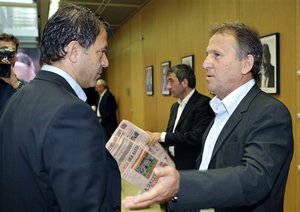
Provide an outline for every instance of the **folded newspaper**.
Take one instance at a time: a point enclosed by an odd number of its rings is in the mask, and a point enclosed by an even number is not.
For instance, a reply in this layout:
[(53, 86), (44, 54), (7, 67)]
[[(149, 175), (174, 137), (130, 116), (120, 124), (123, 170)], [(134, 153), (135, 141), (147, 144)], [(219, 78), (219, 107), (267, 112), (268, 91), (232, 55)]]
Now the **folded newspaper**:
[(150, 136), (143, 130), (126, 120), (123, 120), (113, 134), (107, 143), (106, 147), (118, 163), (121, 175), (123, 179), (136, 186), (142, 191), (147, 191), (157, 183), (157, 176), (153, 172), (154, 167), (163, 167), (168, 165), (175, 167), (174, 163), (163, 147), (158, 143), (151, 145), (147, 144)]

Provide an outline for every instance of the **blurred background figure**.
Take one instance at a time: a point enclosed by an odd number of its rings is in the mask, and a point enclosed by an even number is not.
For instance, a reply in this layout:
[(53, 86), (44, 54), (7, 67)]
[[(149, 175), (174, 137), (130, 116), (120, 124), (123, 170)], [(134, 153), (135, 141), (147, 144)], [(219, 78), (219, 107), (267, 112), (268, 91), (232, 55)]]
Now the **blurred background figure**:
[(118, 107), (114, 96), (109, 90), (109, 88), (107, 84), (104, 80), (100, 79), (98, 79), (95, 88), (99, 96), (97, 100), (96, 113), (99, 120), (99, 121), (104, 129), (106, 136), (106, 137), (107, 142), (117, 127), (118, 125), (117, 117), (116, 112)]
[(18, 79), (28, 82), (30, 81), (36, 76), (35, 71), (35, 67), (33, 61), (30, 56), (25, 53), (21, 52), (20, 52), (18, 53), (17, 54), (16, 61), (14, 69), (15, 71), (16, 76), (17, 74)]
[[(16, 76), (14, 71), (14, 67), (16, 60), (16, 53), (18, 50), (19, 45), (19, 41), (17, 37), (12, 34), (9, 34), (3, 33), (1, 34), (0, 35), (0, 49), (5, 51), (0, 51), (0, 114), (6, 103), (15, 92), (22, 87), (22, 84), (20, 80), (18, 80)], [(3, 64), (3, 60), (7, 60), (8, 62), (9, 63), (5, 62), (7, 64)], [(8, 55), (8, 52), (4, 50), (12, 50)], [(8, 69), (6, 68), (8, 63)]]

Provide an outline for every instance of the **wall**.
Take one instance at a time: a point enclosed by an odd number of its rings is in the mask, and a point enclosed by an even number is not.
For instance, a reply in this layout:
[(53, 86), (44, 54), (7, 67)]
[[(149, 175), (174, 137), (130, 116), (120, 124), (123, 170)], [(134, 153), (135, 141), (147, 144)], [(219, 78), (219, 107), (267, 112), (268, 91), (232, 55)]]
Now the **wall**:
[[(287, 105), (292, 115), (294, 128), (295, 144), (294, 158), (292, 162), (286, 193), (285, 211), (300, 211), (300, 178), (296, 167), (300, 163), (299, 152), (300, 146), (298, 142), (299, 138), (300, 124), (296, 117), (297, 112), (300, 112), (300, 77), (296, 78), (296, 69), (300, 70), (300, 0), (175, 0), (152, 0), (123, 26), (114, 36), (109, 48), (110, 66), (107, 73), (107, 80), (111, 89), (116, 96), (119, 104), (119, 118), (130, 120), (145, 130), (156, 131), (161, 131), (165, 129), (168, 120), (170, 105), (176, 100), (172, 97), (161, 95), (161, 63), (165, 61), (171, 61), (171, 66), (180, 63), (183, 56), (193, 54), (195, 58), (195, 71), (197, 78), (197, 90), (208, 95), (202, 63), (206, 55), (205, 51), (208, 39), (208, 30), (211, 24), (231, 20), (238, 20), (255, 27), (263, 35), (280, 32), (280, 94), (274, 96)], [(146, 96), (146, 87), (145, 66), (154, 65), (154, 96)]]

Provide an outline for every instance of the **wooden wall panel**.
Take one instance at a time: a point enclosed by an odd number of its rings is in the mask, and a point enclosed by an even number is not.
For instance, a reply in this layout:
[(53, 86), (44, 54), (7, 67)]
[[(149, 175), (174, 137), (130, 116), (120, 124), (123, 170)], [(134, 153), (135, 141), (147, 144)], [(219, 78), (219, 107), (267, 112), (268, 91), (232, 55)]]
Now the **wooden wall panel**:
[[(296, 210), (300, 212), (300, 141), (300, 116), (295, 122), (296, 129), (295, 138), (295, 147), (294, 156), (295, 164), (297, 167), (297, 172), (293, 178), (295, 177), (296, 178), (296, 182), (294, 185), (290, 185), (296, 188)], [(296, 52), (296, 70), (300, 72), (300, 0), (296, 0)], [(297, 78), (296, 94), (295, 98), (297, 102), (297, 106), (296, 113), (300, 115), (300, 76), (295, 78)]]

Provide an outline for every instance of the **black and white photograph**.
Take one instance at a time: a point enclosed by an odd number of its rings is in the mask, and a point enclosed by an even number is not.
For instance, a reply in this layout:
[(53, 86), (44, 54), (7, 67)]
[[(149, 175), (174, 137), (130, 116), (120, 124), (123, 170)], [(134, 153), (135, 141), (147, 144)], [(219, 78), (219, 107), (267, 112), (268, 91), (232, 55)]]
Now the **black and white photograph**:
[(170, 95), (170, 91), (169, 90), (167, 87), (167, 72), (170, 68), (171, 65), (170, 61), (166, 61), (166, 62), (161, 63), (161, 72), (162, 88), (162, 95)]
[(272, 34), (261, 37), (261, 41), (263, 50), (262, 62), (260, 74), (260, 77), (258, 81), (258, 85), (259, 85), (261, 89), (267, 93), (274, 94), (279, 94), (280, 86), (279, 81), (280, 83), (280, 74), (279, 57), (279, 33), (275, 33), (273, 34)]
[(153, 66), (147, 66), (145, 70), (146, 70), (146, 94), (147, 96), (151, 96), (154, 95), (153, 79)]
[(185, 56), (181, 58), (181, 63), (184, 64), (189, 65), (194, 71), (194, 55), (187, 55), (189, 56)]

